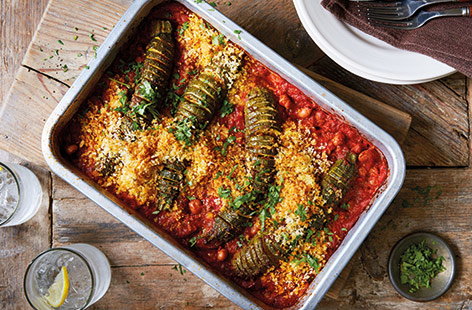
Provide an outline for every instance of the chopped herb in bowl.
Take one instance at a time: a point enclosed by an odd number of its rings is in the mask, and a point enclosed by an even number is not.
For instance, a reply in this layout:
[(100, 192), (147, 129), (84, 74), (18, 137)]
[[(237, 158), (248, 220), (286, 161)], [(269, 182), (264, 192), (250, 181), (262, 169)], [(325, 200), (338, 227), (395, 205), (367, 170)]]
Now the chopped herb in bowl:
[(400, 279), (402, 284), (406, 284), (410, 287), (409, 292), (413, 293), (417, 291), (421, 288), (427, 288), (431, 287), (431, 280), (437, 276), (441, 272), (445, 271), (446, 269), (443, 265), (444, 257), (436, 255), (437, 250), (433, 250), (425, 244), (424, 240), (419, 243), (415, 243), (409, 246), (403, 253), (400, 258)]

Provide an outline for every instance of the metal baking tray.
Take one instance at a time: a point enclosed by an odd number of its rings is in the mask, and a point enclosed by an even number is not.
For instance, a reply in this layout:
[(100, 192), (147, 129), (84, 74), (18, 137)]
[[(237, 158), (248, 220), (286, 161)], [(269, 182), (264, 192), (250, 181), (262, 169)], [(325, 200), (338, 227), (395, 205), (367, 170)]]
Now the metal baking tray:
[[(90, 69), (83, 71), (65, 95), (46, 122), (42, 137), (42, 148), (45, 159), (52, 171), (83, 193), (112, 215), (178, 262), (236, 304), (245, 309), (272, 309), (239, 286), (215, 272), (210, 266), (196, 258), (192, 252), (186, 249), (165, 232), (155, 227), (146, 219), (139, 214), (127, 211), (119, 200), (98, 186), (61, 156), (59, 140), (61, 131), (93, 89), (102, 74), (112, 62), (122, 46), (134, 34), (137, 27), (152, 8), (165, 0), (135, 0), (116, 25), (97, 52), (97, 58), (92, 60), (89, 64)], [(245, 49), (248, 53), (304, 92), (325, 109), (339, 115), (356, 128), (369, 140), (382, 151), (386, 158), (390, 171), (388, 179), (375, 198), (369, 209), (364, 212), (320, 273), (311, 284), (308, 290), (298, 303), (288, 309), (314, 309), (387, 208), (401, 187), (405, 174), (405, 161), (400, 147), (392, 137), (295, 67), (264, 44), (206, 3), (197, 3), (193, 0), (176, 0), (203, 18), (231, 40)], [(239, 35), (235, 35), (234, 30), (243, 30)]]

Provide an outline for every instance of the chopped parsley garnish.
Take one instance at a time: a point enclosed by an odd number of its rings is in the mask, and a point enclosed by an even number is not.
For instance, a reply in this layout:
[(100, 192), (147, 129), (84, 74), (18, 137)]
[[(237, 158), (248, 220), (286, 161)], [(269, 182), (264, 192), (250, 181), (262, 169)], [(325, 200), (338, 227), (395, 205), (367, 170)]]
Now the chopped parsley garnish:
[(425, 244), (424, 240), (417, 244), (413, 244), (407, 248), (400, 258), (400, 279), (402, 284), (408, 284), (410, 288), (408, 292), (413, 293), (422, 288), (427, 288), (431, 287), (431, 280), (437, 276), (441, 272), (446, 270), (442, 263), (444, 261), (444, 257), (435, 257), (437, 251), (433, 250)]
[(119, 101), (122, 105), (119, 107), (115, 108), (115, 111), (120, 112), (124, 114), (127, 114), (130, 110), (130, 108), (127, 102), (128, 100), (126, 91), (123, 90), (118, 93), (118, 96), (120, 96)]
[(402, 207), (406, 208), (410, 207), (414, 205), (420, 205), (425, 206), (429, 205), (432, 201), (437, 199), (441, 196), (442, 192), (442, 191), (441, 187), (437, 186), (427, 186), (423, 187), (419, 186), (416, 186), (410, 189), (416, 193), (416, 198), (415, 196), (411, 204), (408, 200), (403, 200), (402, 205)]
[(227, 177), (230, 181), (232, 178), (232, 176), (235, 170), (237, 169), (238, 165), (236, 164), (237, 165), (233, 166), (228, 176)]
[(92, 41), (96, 42), (97, 40), (95, 38), (95, 34), (90, 34), (89, 36)]
[(234, 209), (238, 209), (244, 204), (252, 202), (256, 200), (256, 193), (254, 192), (250, 192), (243, 195), (237, 197), (232, 201), (228, 204)]
[(133, 107), (132, 111), (134, 115), (146, 116), (148, 112), (150, 114), (151, 114), (153, 118), (157, 118), (159, 115), (158, 111), (155, 109), (154, 104), (153, 102), (149, 102), (141, 101), (141, 103), (140, 104)]
[(326, 227), (322, 229), (324, 230), (323, 231), (328, 235), (333, 235), (333, 233), (329, 230), (330, 229)]
[(97, 58), (97, 51), (99, 47), (100, 46), (94, 45), (92, 48), (94, 52), (94, 58)]
[(189, 239), (189, 243), (190, 247), (194, 247), (196, 244), (196, 242), (202, 237), (195, 236)]
[(78, 38), (78, 36), (76, 35), (72, 38), (76, 41)]
[(342, 226), (341, 231), (347, 231), (347, 228), (343, 227)]
[(269, 209), (271, 214), (275, 214), (275, 205), (283, 200), (280, 196), (280, 193), (282, 186), (271, 185), (268, 190), (267, 200), (266, 201), (263, 207)]
[(181, 26), (179, 30), (179, 34), (182, 35), (185, 31), (186, 30), (189, 28), (189, 22), (184, 22)]
[(219, 170), (215, 175), (214, 180), (218, 179), (222, 174), (221, 170), (220, 172)]
[(218, 193), (219, 197), (226, 199), (230, 199), (231, 197), (231, 189), (222, 187), (219, 187), (218, 189)]
[(140, 83), (139, 88), (138, 90), (140, 95), (144, 97), (146, 99), (151, 102), (154, 102), (159, 96), (159, 95), (153, 88), (151, 84), (148, 80), (143, 80), (141, 84)]
[(129, 84), (121, 82), (121, 81), (111, 78), (109, 78), (109, 80), (114, 81), (116, 83), (126, 87), (126, 88), (130, 89), (131, 87)]
[(62, 66), (62, 68), (63, 72), (67, 72), (69, 69), (67, 65), (66, 64)]
[(225, 44), (224, 39), (224, 35), (222, 34), (218, 34), (220, 35), (216, 35), (212, 37), (212, 44), (215, 45), (223, 45)]
[(169, 132), (173, 133), (176, 139), (180, 141), (184, 142), (185, 145), (190, 146), (192, 143), (192, 132), (194, 128), (193, 121), (189, 118), (178, 121), (175, 125), (176, 126), (171, 128), (170, 127)]
[(186, 271), (182, 266), (181, 264), (177, 264), (173, 266), (172, 269), (178, 271), (179, 271), (180, 274), (183, 275), (187, 272)]
[(316, 239), (317, 235), (315, 233), (317, 232), (311, 229), (308, 229), (306, 233), (305, 240), (305, 242), (310, 243), (312, 243), (315, 247), (316, 245)]
[(228, 146), (236, 141), (236, 137), (234, 136), (229, 136), (223, 144), (223, 145), (221, 149), (221, 154), (226, 157), (227, 151)]
[(307, 263), (308, 264), (317, 272), (319, 271), (320, 266), (317, 258), (312, 256), (311, 254), (306, 253), (297, 259), (294, 259), (292, 262), (298, 265), (299, 264), (303, 262)]
[(264, 231), (265, 227), (265, 222), (269, 215), (268, 216), (268, 212), (266, 208), (262, 209), (259, 215), (259, 217), (261, 224), (261, 231)]
[(350, 206), (348, 203), (344, 203), (340, 205), (340, 208), (344, 210), (349, 210)]
[(240, 30), (234, 30), (234, 33), (238, 35), (238, 39), (241, 39), (240, 33), (241, 35), (242, 31)]
[(57, 40), (58, 43), (62, 45), (64, 45), (63, 41), (61, 40)]
[(217, 7), (217, 3), (215, 2), (209, 2), (210, 5), (214, 7)]
[(307, 217), (306, 211), (307, 211), (306, 207), (304, 205), (300, 204), (299, 203), (297, 210), (295, 212), (300, 218), (302, 221), (306, 221)]
[(266, 199), (259, 215), (259, 218), (261, 222), (261, 231), (264, 231), (265, 224), (265, 220), (269, 217), (275, 213), (275, 205), (283, 200), (280, 196), (280, 193), (282, 186), (270, 185), (268, 191), (267, 197)]
[(224, 117), (234, 112), (234, 105), (230, 103), (229, 102), (228, 100), (224, 100), (221, 107), (220, 112), (221, 117)]
[(139, 84), (137, 83), (141, 80), (142, 70), (142, 69), (144, 65), (143, 63), (136, 63), (132, 65), (131, 68), (135, 73), (135, 75), (134, 80), (135, 84)]

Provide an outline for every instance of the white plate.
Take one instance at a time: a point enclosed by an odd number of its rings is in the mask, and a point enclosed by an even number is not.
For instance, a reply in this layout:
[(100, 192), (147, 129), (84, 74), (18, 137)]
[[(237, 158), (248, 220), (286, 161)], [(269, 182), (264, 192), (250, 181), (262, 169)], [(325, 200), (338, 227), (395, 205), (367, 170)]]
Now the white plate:
[(428, 56), (399, 49), (338, 20), (328, 11), (321, 6), (320, 0), (294, 0), (295, 7), (303, 25), (316, 44), (331, 58), (342, 67), (357, 75), (370, 80), (392, 84), (410, 84), (421, 83), (434, 80), (454, 73), (456, 70)]

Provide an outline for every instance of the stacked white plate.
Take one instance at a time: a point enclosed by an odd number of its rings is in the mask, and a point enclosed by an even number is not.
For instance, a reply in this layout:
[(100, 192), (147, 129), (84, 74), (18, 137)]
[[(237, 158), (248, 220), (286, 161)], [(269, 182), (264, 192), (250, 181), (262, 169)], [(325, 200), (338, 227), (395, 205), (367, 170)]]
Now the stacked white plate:
[(357, 75), (370, 80), (392, 84), (413, 84), (431, 81), (455, 73), (455, 69), (432, 58), (421, 54), (398, 49), (382, 41), (338, 20), (328, 11), (321, 6), (320, 0), (293, 0), (299, 17), (306, 30), (321, 50), (342, 67)]

